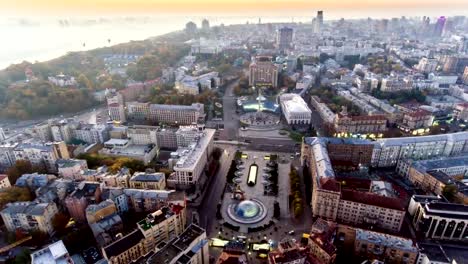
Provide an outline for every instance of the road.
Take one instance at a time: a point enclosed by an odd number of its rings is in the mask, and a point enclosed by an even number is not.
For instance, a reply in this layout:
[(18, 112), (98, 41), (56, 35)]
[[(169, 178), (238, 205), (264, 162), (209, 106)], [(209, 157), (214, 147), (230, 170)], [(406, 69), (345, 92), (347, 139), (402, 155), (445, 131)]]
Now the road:
[(235, 87), (239, 84), (239, 79), (227, 85), (223, 99), (223, 112), (224, 130), (221, 137), (225, 140), (237, 140), (238, 136), (239, 124), (239, 119), (236, 113), (237, 106), (236, 105), (237, 102), (236, 97), (233, 92)]
[(216, 211), (217, 201), (220, 201), (226, 182), (226, 176), (235, 153), (237, 147), (230, 145), (218, 145), (216, 146), (224, 150), (222, 157), (221, 155), (220, 167), (214, 179), (210, 182), (210, 186), (207, 187), (209, 191), (207, 191), (204, 198), (198, 209), (198, 213), (200, 217), (200, 225), (206, 229), (208, 237), (212, 229), (213, 223), (216, 219)]

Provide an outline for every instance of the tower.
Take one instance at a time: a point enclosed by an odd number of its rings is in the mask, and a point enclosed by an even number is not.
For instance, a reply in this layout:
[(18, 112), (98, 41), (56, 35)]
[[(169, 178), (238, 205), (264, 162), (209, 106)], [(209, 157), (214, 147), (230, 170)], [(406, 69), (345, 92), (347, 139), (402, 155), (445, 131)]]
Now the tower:
[(446, 20), (445, 16), (440, 16), (442, 17), (439, 17), (436, 23), (434, 28), (434, 32), (435, 36), (440, 37), (441, 37), (446, 23)]

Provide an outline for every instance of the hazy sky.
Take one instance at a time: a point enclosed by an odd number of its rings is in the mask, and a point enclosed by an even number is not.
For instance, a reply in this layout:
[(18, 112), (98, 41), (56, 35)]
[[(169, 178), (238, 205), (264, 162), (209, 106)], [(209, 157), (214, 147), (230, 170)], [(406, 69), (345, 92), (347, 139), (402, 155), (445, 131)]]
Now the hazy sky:
[(293, 11), (300, 12), (306, 10), (333, 10), (338, 9), (343, 11), (348, 10), (355, 12), (359, 10), (376, 10), (392, 12), (392, 10), (413, 10), (416, 16), (422, 10), (453, 10), (465, 15), (468, 11), (468, 0), (0, 0), (0, 12), (11, 15), (99, 15), (164, 13), (197, 13), (206, 14), (219, 12), (241, 14), (246, 13), (250, 14), (255, 13), (279, 13), (287, 11)]

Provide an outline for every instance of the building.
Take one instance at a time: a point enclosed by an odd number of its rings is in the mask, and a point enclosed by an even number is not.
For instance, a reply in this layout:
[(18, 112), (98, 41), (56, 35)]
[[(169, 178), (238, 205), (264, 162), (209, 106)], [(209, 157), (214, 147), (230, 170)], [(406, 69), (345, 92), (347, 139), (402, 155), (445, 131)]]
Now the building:
[(289, 125), (310, 125), (311, 121), (311, 115), (312, 113), (307, 104), (302, 98), (302, 97), (296, 94), (290, 94), (282, 94), (279, 98), (284, 117), (285, 117), (286, 121)]
[(435, 22), (434, 31), (434, 35), (437, 37), (441, 37), (444, 32), (444, 30), (446, 23), (447, 20), (446, 20), (445, 16), (442, 16), (438, 18), (436, 24)]
[(327, 141), (320, 138), (305, 138), (302, 145), (301, 156), (302, 164), (310, 169), (313, 181), (312, 196), (312, 202), (313, 216), (318, 216), (325, 219), (347, 224), (358, 225), (365, 225), (396, 232), (400, 230), (404, 219), (405, 209), (402, 201), (398, 198), (382, 196), (378, 193), (373, 192), (370, 182), (365, 183), (367, 191), (360, 191), (344, 187), (351, 186), (352, 179), (346, 180), (346, 186), (340, 181), (336, 180), (331, 158), (328, 153), (327, 145)]
[(206, 30), (205, 31), (209, 30), (210, 26), (209, 21), (207, 19), (203, 19), (202, 22), (202, 30)]
[(355, 116), (349, 115), (345, 109), (340, 113), (336, 114), (334, 121), (334, 132), (338, 134), (340, 133), (349, 134), (362, 134), (381, 133), (387, 131), (387, 119), (385, 115), (363, 115)]
[(453, 117), (455, 120), (459, 120), (467, 122), (468, 120), (468, 103), (458, 103), (460, 104), (456, 104), (454, 109), (453, 112)]
[(55, 232), (51, 221), (58, 212), (58, 209), (55, 203), (20, 202), (8, 203), (5, 208), (0, 213), (6, 228), (10, 232), (16, 232), (17, 230), (24, 231), (30, 231), (37, 230), (51, 235)]
[(268, 255), (268, 264), (305, 264), (309, 254), (306, 250), (302, 249), (296, 244), (294, 240), (285, 239), (279, 243), (277, 250), (271, 251)]
[(438, 60), (433, 58), (430, 58), (424, 57), (420, 59), (419, 63), (414, 67), (419, 71), (425, 73), (431, 73), (436, 71), (438, 64)]
[(63, 264), (67, 263), (68, 264), (74, 264), (73, 260), (70, 256), (65, 246), (61, 240), (53, 243), (39, 250), (35, 251), (31, 254), (31, 264)]
[(325, 264), (330, 264), (335, 263), (337, 249), (334, 244), (334, 240), (336, 235), (337, 226), (336, 223), (318, 218), (314, 223), (311, 230), (310, 235), (308, 239), (308, 245), (310, 248), (311, 253), (320, 263)]
[(180, 263), (201, 264), (209, 264), (208, 242), (205, 230), (192, 223), (191, 225), (186, 228), (185, 231), (176, 238), (167, 243), (158, 245), (156, 248), (156, 253), (149, 257), (146, 263), (149, 264), (157, 264), (161, 263), (172, 264)]
[(89, 205), (86, 209), (86, 216), (87, 222), (91, 229), (95, 238), (98, 243), (98, 245), (103, 246), (112, 242), (118, 233), (122, 232), (123, 226), (121, 217), (117, 214), (117, 210), (115, 204), (112, 200), (105, 200), (101, 202), (102, 203)]
[(11, 185), (9, 179), (8, 180), (8, 175), (2, 174), (0, 174), (0, 190), (6, 188), (10, 187)]
[(277, 33), (276, 42), (277, 48), (281, 51), (283, 51), (291, 49), (293, 45), (293, 28), (283, 27), (279, 29), (278, 29)]
[(324, 22), (323, 22), (324, 20), (323, 15), (323, 11), (317, 11), (317, 14), (315, 28), (315, 33), (320, 33), (322, 31)]
[(413, 196), (408, 207), (408, 211), (414, 227), (417, 231), (424, 235), (425, 238), (442, 240), (447, 241), (468, 241), (468, 206), (464, 205), (444, 202), (441, 197), (417, 195), (413, 195)]
[(149, 119), (149, 103), (133, 102), (127, 102), (126, 105), (127, 114), (127, 118), (132, 121), (148, 121)]
[(144, 219), (137, 223), (137, 227), (134, 231), (123, 237), (102, 248), (104, 258), (111, 264), (124, 264), (129, 263), (138, 259), (142, 256), (146, 256), (153, 252), (157, 245), (162, 242), (168, 242), (176, 238), (183, 233), (185, 226), (185, 207), (175, 205), (173, 208), (165, 207), (150, 214)]
[(410, 239), (362, 229), (356, 229), (356, 233), (354, 253), (357, 256), (363, 257), (367, 259), (377, 259), (382, 261), (385, 263), (405, 263), (412, 264), (416, 263), (419, 251), (414, 242)]
[(16, 161), (14, 153), (14, 149), (18, 146), (18, 143), (2, 143), (4, 144), (0, 144), (0, 171), (6, 171), (6, 170), (14, 165)]
[(314, 108), (319, 114), (323, 122), (327, 124), (334, 124), (335, 114), (326, 104), (321, 101), (319, 97), (315, 96), (311, 96), (311, 104)]
[(61, 74), (54, 76), (49, 76), (48, 79), (49, 82), (57, 86), (63, 87), (72, 86), (76, 86), (77, 84), (77, 82), (73, 76), (65, 75), (62, 72)]
[(197, 26), (194, 22), (190, 21), (187, 24), (186, 22), (185, 31), (188, 35), (194, 35), (197, 31)]
[(126, 139), (110, 139), (104, 143), (104, 147), (98, 153), (102, 154), (115, 157), (126, 157), (142, 161), (146, 165), (150, 163), (158, 154), (159, 150), (157, 146), (154, 144), (140, 145), (132, 144), (130, 140)]
[(59, 177), (71, 179), (75, 179), (81, 175), (81, 171), (89, 169), (88, 168), (87, 161), (85, 160), (73, 159), (60, 159), (56, 161), (58, 172)]
[(3, 128), (0, 128), (0, 142), (3, 142), (6, 138)]
[(163, 190), (167, 187), (166, 186), (165, 174), (160, 172), (152, 173), (139, 172), (135, 172), (131, 178), (130, 177), (129, 184), (130, 188), (139, 189), (159, 190)]
[(164, 124), (179, 125), (186, 125), (197, 124), (200, 120), (204, 120), (204, 104), (195, 103), (189, 106), (181, 105), (172, 105), (150, 104), (150, 120), (158, 124), (160, 123)]
[(126, 120), (125, 110), (125, 106), (123, 96), (119, 92), (113, 91), (109, 91), (107, 95), (107, 102), (109, 117), (111, 121), (119, 122), (120, 123), (124, 123)]
[(101, 144), (105, 142), (105, 141), (109, 139), (109, 127), (105, 125), (81, 124), (78, 128), (73, 131), (73, 137), (76, 139), (80, 140), (89, 144)]
[(414, 137), (394, 138), (378, 139), (374, 142), (374, 146), (372, 162), (372, 166), (377, 167), (387, 167), (396, 166), (399, 161), (403, 159), (409, 159), (422, 160), (440, 157), (446, 157), (460, 155), (468, 152), (468, 132), (461, 132), (457, 133)]
[(22, 143), (16, 146), (13, 151), (16, 160), (25, 160), (30, 161), (32, 165), (40, 166), (44, 166), (48, 172), (57, 172), (56, 161), (59, 159), (69, 159), (70, 157), (66, 144), (62, 140), (62, 142), (36, 143)]
[(171, 175), (167, 180), (168, 186), (174, 186), (185, 187), (197, 184), (205, 170), (205, 167), (209, 159), (213, 149), (213, 143), (215, 131), (214, 129), (205, 129), (200, 132), (199, 138), (187, 147), (178, 148), (176, 152), (172, 153), (170, 163), (174, 164), (173, 167), (174, 172)]
[(403, 77), (391, 76), (390, 77), (384, 78), (382, 79), (381, 84), (381, 91), (386, 92), (392, 92), (404, 90), (412, 90), (413, 88), (413, 79), (407, 76)]
[(202, 135), (201, 131), (205, 128), (202, 126), (197, 126), (193, 125), (191, 126), (180, 126), (178, 130), (175, 133), (176, 139), (176, 143), (177, 147), (189, 147), (192, 143), (197, 141)]
[(465, 85), (468, 85), (468, 66), (466, 66), (463, 73), (462, 80)]
[(409, 159), (401, 160), (398, 164), (396, 170), (401, 176), (408, 178), (412, 172), (411, 170), (415, 170), (423, 173), (431, 171), (437, 171), (442, 172), (448, 176), (452, 178), (457, 177), (463, 177), (468, 176), (468, 156), (458, 156), (454, 157), (448, 157), (435, 159), (425, 160), (415, 160)]
[(135, 125), (127, 128), (127, 136), (131, 141), (134, 144), (138, 145), (142, 145), (153, 144), (158, 145), (158, 140), (157, 138), (159, 127), (151, 126), (147, 126)]
[(54, 175), (44, 174), (40, 174), (36, 172), (37, 173), (25, 174), (24, 174), (18, 178), (15, 184), (17, 186), (22, 187), (26, 187), (33, 191), (34, 191), (39, 188), (45, 186), (56, 179), (57, 177)]
[(264, 56), (256, 56), (253, 60), (249, 67), (249, 85), (254, 86), (270, 86), (274, 88), (278, 87), (278, 78), (279, 70), (277, 65), (272, 62), (272, 57)]
[(441, 243), (429, 242), (421, 242), (417, 244), (420, 251), (417, 262), (419, 264), (429, 264), (433, 263), (442, 264), (463, 263), (467, 258), (466, 254), (468, 247), (455, 244), (451, 245), (446, 242)]
[(35, 138), (37, 138), (41, 140), (41, 141), (48, 142), (52, 140), (52, 136), (50, 127), (49, 123), (45, 122), (45, 123), (38, 124), (33, 127), (33, 131)]
[(407, 132), (411, 132), (415, 130), (422, 129), (430, 128), (432, 126), (434, 119), (434, 117), (431, 112), (427, 111), (423, 109), (416, 109), (414, 110), (404, 111), (403, 116), (401, 122), (398, 122), (398, 126), (403, 130)]
[[(203, 90), (210, 90), (217, 87), (220, 83), (219, 72), (210, 72), (197, 76), (192, 76), (184, 74), (176, 78), (175, 89), (181, 94), (187, 94), (196, 95), (202, 93)], [(199, 49), (198, 53), (202, 53)]]
[(101, 188), (99, 183), (93, 182), (81, 182), (75, 191), (70, 194), (65, 200), (65, 204), (68, 211), (71, 217), (75, 220), (79, 222), (86, 222), (86, 209), (88, 205), (100, 203), (101, 199)]

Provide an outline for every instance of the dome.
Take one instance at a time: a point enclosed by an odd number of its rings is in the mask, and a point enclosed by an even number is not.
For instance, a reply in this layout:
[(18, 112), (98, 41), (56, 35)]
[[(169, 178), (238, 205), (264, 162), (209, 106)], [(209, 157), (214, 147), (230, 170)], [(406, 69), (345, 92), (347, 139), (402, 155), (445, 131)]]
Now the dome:
[(254, 202), (249, 200), (245, 200), (245, 201), (240, 202), (237, 206), (235, 210), (236, 215), (237, 215), (242, 218), (250, 218), (254, 217), (258, 215), (260, 211), (260, 208), (258, 204)]

